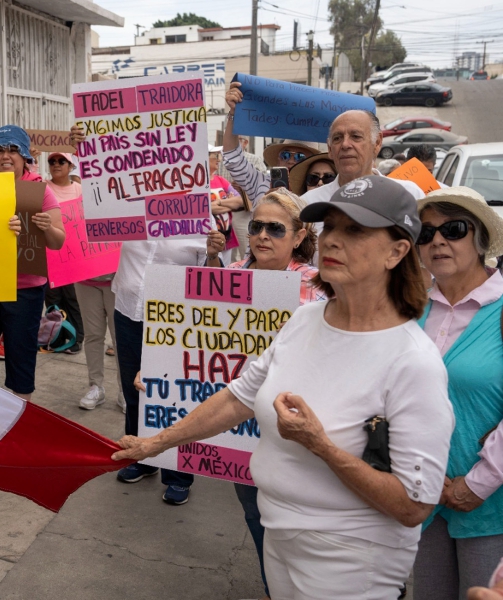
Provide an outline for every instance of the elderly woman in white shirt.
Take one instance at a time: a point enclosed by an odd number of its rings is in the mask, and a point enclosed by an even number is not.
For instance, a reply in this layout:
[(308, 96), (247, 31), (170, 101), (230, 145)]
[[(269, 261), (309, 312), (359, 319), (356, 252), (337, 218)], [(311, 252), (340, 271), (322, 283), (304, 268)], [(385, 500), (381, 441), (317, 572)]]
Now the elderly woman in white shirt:
[[(298, 309), (263, 355), (239, 378), (207, 400), (177, 424), (148, 439), (127, 436), (119, 442), (123, 449), (113, 457), (141, 460), (175, 446), (212, 436), (256, 415), (262, 435), (251, 462), (252, 477), (259, 487), (258, 501), (265, 530), (264, 554), (267, 579), (273, 600), (363, 600), (394, 600), (412, 566), (420, 533), (420, 524), (430, 513), (441, 494), (453, 420), (446, 390), (446, 375), (438, 350), (414, 322), (426, 303), (426, 294), (413, 244), (420, 230), (415, 199), (402, 186), (384, 177), (368, 176), (341, 187), (328, 202), (313, 203), (301, 212), (303, 222), (325, 222), (319, 239), (320, 285), (332, 300), (312, 303)], [(379, 414), (388, 420), (391, 472), (378, 471), (361, 458), (366, 444), (365, 421)]]

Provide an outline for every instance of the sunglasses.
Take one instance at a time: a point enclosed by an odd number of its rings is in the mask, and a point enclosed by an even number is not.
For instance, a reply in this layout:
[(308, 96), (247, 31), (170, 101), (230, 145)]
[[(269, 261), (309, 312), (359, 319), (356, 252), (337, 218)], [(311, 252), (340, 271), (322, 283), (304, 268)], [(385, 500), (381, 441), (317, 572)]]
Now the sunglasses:
[(255, 236), (260, 234), (264, 228), (269, 236), (273, 238), (282, 238), (286, 235), (287, 229), (284, 224), (277, 222), (264, 222), (255, 220), (251, 220), (248, 225), (248, 232), (250, 236)]
[(470, 227), (468, 223), (462, 220), (453, 220), (436, 227), (428, 225), (423, 225), (417, 241), (418, 246), (430, 243), (433, 239), (437, 231), (439, 231), (443, 238), (450, 241), (459, 240), (467, 236)]
[(61, 165), (70, 164), (68, 161), (62, 158), (57, 159), (53, 158), (52, 158), (48, 160), (49, 165), (52, 166), (56, 165), (57, 164)]
[(308, 186), (318, 186), (320, 179), (323, 183), (325, 185), (334, 181), (337, 175), (330, 173), (326, 173), (321, 177), (318, 175), (313, 173), (307, 175), (305, 181)]
[(289, 161), (292, 156), (295, 162), (299, 162), (305, 159), (306, 157), (305, 153), (299, 152), (292, 152), (284, 150), (279, 153), (279, 158), (285, 161)]

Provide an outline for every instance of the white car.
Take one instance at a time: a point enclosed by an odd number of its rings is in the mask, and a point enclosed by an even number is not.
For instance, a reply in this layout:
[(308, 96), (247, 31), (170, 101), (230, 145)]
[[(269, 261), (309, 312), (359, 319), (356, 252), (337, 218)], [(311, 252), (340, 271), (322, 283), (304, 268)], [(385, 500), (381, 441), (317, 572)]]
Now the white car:
[(398, 75), (385, 82), (371, 85), (368, 90), (369, 97), (375, 97), (380, 92), (384, 90), (392, 89), (400, 85), (420, 81), (436, 83), (436, 81), (431, 72), (422, 72), (418, 73), (411, 73)]
[(371, 75), (366, 81), (365, 84), (367, 88), (372, 84), (375, 79), (390, 75), (392, 73), (396, 70), (412, 67), (417, 67), (422, 66), (420, 63), (407, 62), (409, 63), (396, 63), (388, 69), (384, 71), (377, 71)]
[(479, 192), (496, 211), (503, 218), (503, 142), (490, 143), (470, 144), (455, 146), (449, 150), (438, 170), (437, 180), (449, 186), (467, 186)]

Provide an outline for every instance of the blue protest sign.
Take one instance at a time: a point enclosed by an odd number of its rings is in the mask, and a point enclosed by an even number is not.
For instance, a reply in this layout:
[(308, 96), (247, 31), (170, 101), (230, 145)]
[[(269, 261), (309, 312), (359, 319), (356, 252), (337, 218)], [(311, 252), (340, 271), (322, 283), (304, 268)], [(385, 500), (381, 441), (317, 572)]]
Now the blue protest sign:
[(356, 109), (366, 110), (376, 113), (375, 101), (372, 98), (277, 80), (238, 73), (232, 79), (241, 83), (240, 89), (243, 94), (243, 101), (236, 106), (233, 130), (235, 134), (267, 137), (286, 138), (317, 142), (326, 142), (330, 125), (336, 117), (346, 111)]

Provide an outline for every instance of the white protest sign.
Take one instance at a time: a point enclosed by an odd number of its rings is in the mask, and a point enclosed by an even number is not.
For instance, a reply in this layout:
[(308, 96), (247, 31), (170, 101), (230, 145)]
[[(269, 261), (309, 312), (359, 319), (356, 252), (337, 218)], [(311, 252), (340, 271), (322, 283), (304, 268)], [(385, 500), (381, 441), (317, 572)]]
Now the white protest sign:
[[(244, 373), (248, 368), (271, 344), (281, 323), (287, 320), (299, 305), (301, 275), (297, 272), (238, 269), (220, 269), (158, 265), (147, 266), (145, 285), (145, 306), (141, 374), (147, 393), (140, 393), (139, 436), (151, 437), (182, 419), (210, 396)], [(254, 418), (230, 430), (206, 440), (174, 448), (143, 462), (155, 466), (253, 485), (248, 462), (261, 434)]]
[(195, 75), (184, 74), (114, 80), (72, 85), (72, 92), (76, 122), (84, 131), (87, 139), (79, 144), (79, 162), (82, 181), (84, 208), (88, 238), (90, 242), (199, 237), (205, 236), (211, 228), (210, 213), (207, 130), (203, 78)]

